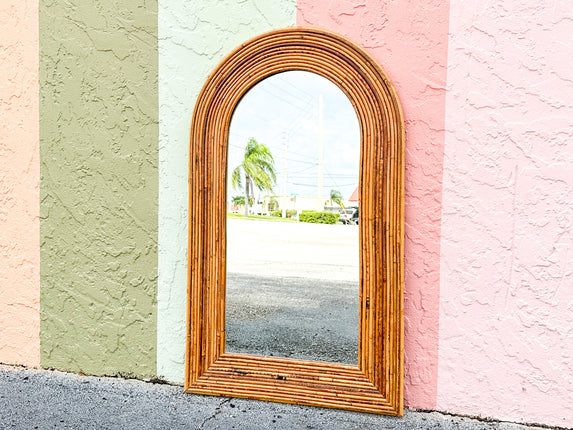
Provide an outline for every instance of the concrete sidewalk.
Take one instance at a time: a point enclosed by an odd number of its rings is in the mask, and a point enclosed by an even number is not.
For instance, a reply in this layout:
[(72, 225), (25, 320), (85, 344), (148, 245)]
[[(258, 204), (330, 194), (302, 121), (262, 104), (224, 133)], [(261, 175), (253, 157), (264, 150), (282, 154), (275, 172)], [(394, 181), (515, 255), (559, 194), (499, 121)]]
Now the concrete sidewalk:
[(487, 422), (437, 413), (407, 411), (404, 417), (398, 418), (336, 410), (239, 399), (235, 399), (184, 394), (182, 387), (141, 381), (102, 377), (91, 377), (52, 371), (27, 369), (0, 365), (0, 429), (250, 429), (362, 429), (495, 429), (512, 430), (541, 428), (500, 422)]

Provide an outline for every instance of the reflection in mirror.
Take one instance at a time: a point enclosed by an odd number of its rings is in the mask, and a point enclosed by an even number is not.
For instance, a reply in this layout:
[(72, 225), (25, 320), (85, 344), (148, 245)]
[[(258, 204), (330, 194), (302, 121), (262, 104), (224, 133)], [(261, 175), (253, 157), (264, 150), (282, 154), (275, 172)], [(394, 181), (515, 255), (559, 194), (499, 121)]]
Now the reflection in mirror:
[(241, 353), (353, 364), (358, 363), (359, 280), (358, 199), (360, 136), (358, 121), (351, 103), (338, 87), (325, 78), (309, 72), (290, 71), (271, 76), (255, 85), (241, 100), (232, 117), (229, 138), (227, 182), (227, 209), (226, 352)]

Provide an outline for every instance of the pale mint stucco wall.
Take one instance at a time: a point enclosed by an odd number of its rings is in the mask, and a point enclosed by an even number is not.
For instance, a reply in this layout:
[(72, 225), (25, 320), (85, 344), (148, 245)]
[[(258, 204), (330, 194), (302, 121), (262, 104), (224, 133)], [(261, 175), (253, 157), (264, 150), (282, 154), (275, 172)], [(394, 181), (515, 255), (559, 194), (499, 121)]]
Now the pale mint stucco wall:
[(170, 381), (182, 383), (184, 376), (184, 366), (187, 290), (186, 282), (187, 264), (188, 204), (188, 157), (190, 121), (196, 97), (209, 73), (231, 50), (249, 38), (270, 30), (294, 25), (296, 17), (296, 0), (250, 0), (246, 1), (232, 0), (217, 1), (207, 0), (184, 2), (177, 0), (159, 0), (159, 239), (158, 278), (157, 375)]

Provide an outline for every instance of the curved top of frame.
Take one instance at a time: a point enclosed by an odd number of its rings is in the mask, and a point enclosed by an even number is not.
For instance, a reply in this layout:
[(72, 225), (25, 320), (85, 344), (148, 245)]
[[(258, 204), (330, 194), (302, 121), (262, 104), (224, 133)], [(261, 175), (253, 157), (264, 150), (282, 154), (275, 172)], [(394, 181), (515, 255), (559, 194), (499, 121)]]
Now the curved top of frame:
[[(403, 116), (397, 92), (386, 73), (373, 57), (357, 44), (341, 35), (326, 30), (310, 27), (292, 27), (268, 32), (253, 38), (240, 45), (221, 61), (208, 77), (198, 97), (192, 120), (215, 119), (211, 116), (201, 115), (212, 101), (231, 103), (232, 110), (244, 94), (259, 81), (277, 73), (292, 70), (302, 70), (316, 73), (334, 82), (349, 98), (357, 110), (358, 117), (365, 115), (360, 108), (366, 104), (383, 105), (385, 127), (392, 126), (391, 131), (403, 135)], [(227, 88), (222, 92), (222, 86)], [(224, 95), (223, 99), (217, 96)]]

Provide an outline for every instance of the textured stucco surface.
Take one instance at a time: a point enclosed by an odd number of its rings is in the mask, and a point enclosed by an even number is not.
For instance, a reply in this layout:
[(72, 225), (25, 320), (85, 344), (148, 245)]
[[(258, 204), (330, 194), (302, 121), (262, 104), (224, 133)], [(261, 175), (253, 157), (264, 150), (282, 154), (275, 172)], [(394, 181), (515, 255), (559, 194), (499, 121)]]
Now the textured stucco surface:
[(394, 2), (375, 2), (348, 0), (336, 2), (325, 0), (298, 0), (297, 25), (311, 25), (326, 28), (344, 35), (363, 46), (385, 69), (396, 88), (403, 107), (406, 126), (405, 289), (405, 405), (432, 410), (436, 406), (438, 342), (438, 317), (439, 313), (441, 188), (443, 155), (446, 65), (449, 1), (413, 0)]
[(269, 30), (295, 25), (295, 0), (282, 0), (270, 2), (265, 0), (228, 0), (220, 1), (202, 0), (190, 2), (182, 2), (174, 0), (159, 0), (159, 101), (160, 131), (159, 146), (159, 203), (158, 328), (157, 374), (171, 381), (182, 382), (184, 377), (184, 363), (187, 291), (188, 179), (188, 162), (190, 121), (196, 98), (209, 73), (230, 51), (248, 39)]
[(443, 203), (442, 260), (438, 409), (457, 413), (495, 417), (499, 419), (573, 427), (573, 168), (573, 2), (561, 0), (548, 3), (519, 1), (489, 2), (473, 1), (452, 3), (450, 32)]
[(39, 174), (38, 89), (38, 9), (37, 0), (0, 0), (0, 249), (0, 362), (33, 366), (38, 366), (40, 359), (39, 324), (40, 281), (39, 274)]
[(41, 365), (92, 374), (132, 374), (136, 376), (154, 375), (156, 370), (157, 202), (158, 195), (157, 0), (115, 1), (54, 0), (42, 2), (40, 6), (40, 22), (41, 262)]

